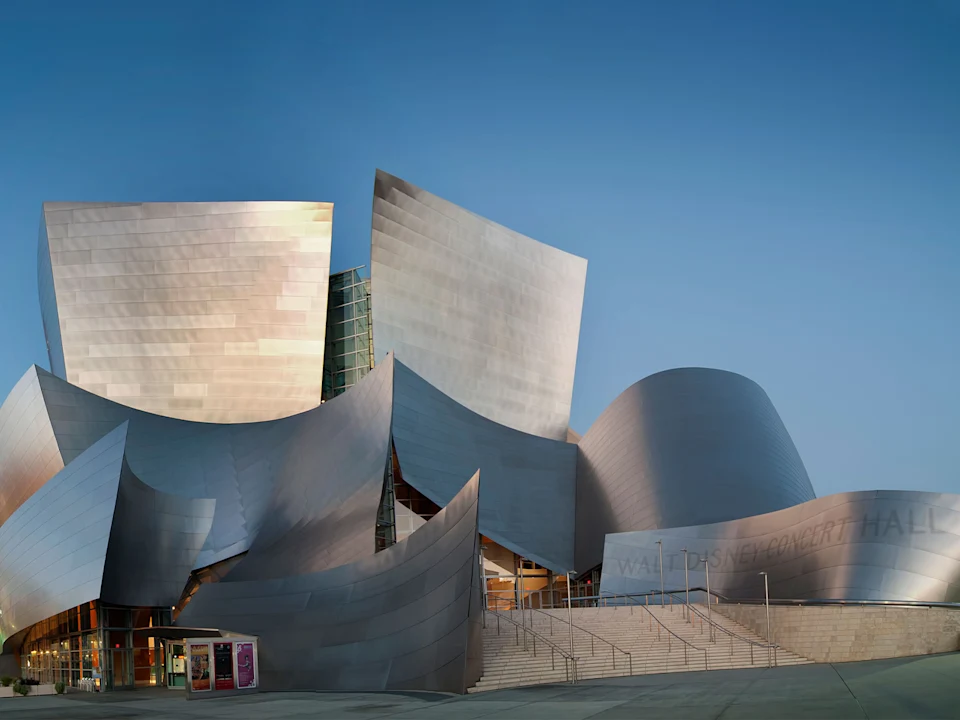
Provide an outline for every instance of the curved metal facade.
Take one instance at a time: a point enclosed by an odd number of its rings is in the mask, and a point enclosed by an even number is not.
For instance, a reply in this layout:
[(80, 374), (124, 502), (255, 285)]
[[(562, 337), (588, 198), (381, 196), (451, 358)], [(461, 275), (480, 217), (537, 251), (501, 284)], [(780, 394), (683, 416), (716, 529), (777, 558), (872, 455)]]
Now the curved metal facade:
[(464, 693), (482, 674), (478, 534), (479, 476), (478, 472), (443, 510), (405, 540), (373, 556), (323, 572), (237, 582), (231, 574), (221, 583), (203, 585), (176, 621), (186, 627), (215, 627), (258, 637), (261, 686), (264, 690), (428, 690)]
[(572, 568), (574, 544), (573, 534), (577, 447), (572, 444), (543, 438), (517, 431), (484, 418), (446, 396), (397, 360), (395, 364), (393, 437), (404, 480), (440, 506), (445, 506), (459, 490), (463, 478), (479, 468), (485, 483), (479, 518), (481, 532), (505, 547), (559, 573)]
[[(392, 357), (349, 393), (301, 415), (266, 423), (216, 425), (182, 421), (139, 411), (89, 393), (36, 368), (27, 373), (21, 394), (33, 396), (31, 377), (36, 377), (41, 397), (33, 401), (42, 420), (49, 417), (50, 435), (68, 464), (100, 437), (124, 422), (129, 422), (126, 455), (134, 474), (159, 491), (189, 497), (216, 498), (217, 507), (213, 525), (196, 563), (199, 568), (250, 550), (252, 541), (265, 526), (261, 545), (274, 542), (283, 534), (287, 543), (316, 527), (319, 515), (326, 533), (311, 554), (316, 570), (373, 552), (375, 524), (389, 442), (393, 371)], [(56, 463), (37, 466), (30, 480), (17, 481), (26, 489), (41, 486), (55, 471)], [(3, 407), (34, 407), (13, 397)]]
[(123, 424), (95, 443), (40, 488), (0, 526), (0, 633), (5, 643), (35, 623), (80, 604), (101, 598), (115, 603), (166, 606), (174, 604), (212, 523), (215, 501), (182, 498), (158, 492), (144, 485), (131, 473), (124, 460), (127, 427)]
[(375, 180), (371, 244), (371, 266), (374, 342), (378, 359), (391, 350), (414, 371), (451, 398), (483, 416), (514, 429), (557, 440), (565, 439), (570, 415), (587, 261), (543, 244), (469, 212), (378, 169)]
[(230, 203), (44, 203), (40, 243), (39, 282), (42, 312), (52, 368), (73, 384), (131, 407), (182, 419), (228, 423), (266, 420), (292, 415), (320, 404), (333, 205), (313, 202), (234, 202)]
[(45, 404), (38, 374), (43, 373), (33, 365), (19, 380), (0, 407), (0, 526), (28, 499), (52, 477), (63, 468), (64, 464)]
[(702, 524), (735, 519), (782, 509), (813, 499), (815, 494), (798, 452), (767, 394), (755, 382), (734, 373), (704, 368), (683, 368), (658, 373), (643, 379), (623, 392), (601, 415), (579, 443), (577, 498), (577, 570), (584, 571), (601, 562), (604, 533)]
[(394, 376), (394, 364), (392, 354), (350, 391), (301, 416), (281, 429), (283, 450), (275, 459), (277, 473), (273, 492), (264, 509), (264, 520), (247, 554), (229, 574), (229, 579), (270, 578), (319, 571), (352, 562), (373, 554), (376, 546), (375, 533), (387, 461), (390, 456), (391, 411)]
[(780, 511), (727, 522), (697, 526), (607, 535), (600, 591), (611, 594), (642, 592), (660, 588), (657, 539), (663, 541), (664, 585), (669, 589), (684, 588), (683, 547), (688, 548), (690, 586), (707, 586), (701, 558), (710, 561), (710, 589), (733, 598), (763, 598), (765, 589), (760, 571), (767, 571), (771, 597), (792, 599), (907, 600), (930, 602), (960, 602), (960, 495), (904, 491), (869, 491), (838, 494), (820, 498)]

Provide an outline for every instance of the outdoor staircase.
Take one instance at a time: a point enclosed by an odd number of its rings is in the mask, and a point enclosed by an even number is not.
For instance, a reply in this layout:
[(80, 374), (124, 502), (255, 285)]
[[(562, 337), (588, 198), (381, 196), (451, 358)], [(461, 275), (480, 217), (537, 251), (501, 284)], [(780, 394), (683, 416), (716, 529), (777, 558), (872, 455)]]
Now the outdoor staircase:
[[(573, 642), (578, 680), (644, 674), (768, 666), (768, 651), (764, 639), (743, 626), (715, 612), (709, 617), (715, 625), (715, 640), (711, 642), (706, 605), (696, 605), (690, 615), (693, 622), (687, 622), (683, 606), (679, 604), (665, 607), (629, 605), (594, 608), (573, 608)], [(470, 692), (545, 683), (562, 683), (571, 681), (572, 669), (564, 655), (570, 656), (570, 628), (567, 609), (527, 610), (522, 621), (520, 611), (487, 612), (483, 634), (484, 674)], [(769, 653), (769, 664), (786, 665), (805, 664), (813, 661), (780, 649)], [(537, 634), (527, 631), (525, 648), (523, 629), (508, 620), (523, 625)]]

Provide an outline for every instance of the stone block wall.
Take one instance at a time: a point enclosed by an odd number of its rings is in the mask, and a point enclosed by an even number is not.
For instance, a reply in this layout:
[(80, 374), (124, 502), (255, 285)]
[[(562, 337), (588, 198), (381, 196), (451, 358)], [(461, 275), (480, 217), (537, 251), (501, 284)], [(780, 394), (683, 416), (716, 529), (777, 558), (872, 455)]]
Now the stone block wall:
[[(916, 607), (849, 606), (771, 606), (770, 613), (773, 641), (785, 649), (817, 662), (841, 662), (911, 656), (960, 650), (960, 609)], [(761, 605), (720, 604), (712, 606), (715, 610), (766, 638), (765, 608)]]

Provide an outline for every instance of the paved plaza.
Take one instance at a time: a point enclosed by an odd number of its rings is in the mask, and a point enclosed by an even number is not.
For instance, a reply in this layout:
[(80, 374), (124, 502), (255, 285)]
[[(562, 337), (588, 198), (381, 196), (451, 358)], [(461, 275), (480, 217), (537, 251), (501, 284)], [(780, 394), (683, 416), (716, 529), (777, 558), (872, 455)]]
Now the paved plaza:
[(85, 694), (0, 700), (0, 718), (22, 718), (26, 720), (100, 719), (155, 720), (302, 718), (373, 720), (436, 720), (499, 719), (534, 720), (642, 720), (648, 718), (704, 720), (815, 718), (821, 720), (856, 718), (884, 719), (889, 718), (960, 718), (960, 653), (924, 657), (836, 664), (656, 675), (588, 681), (576, 686), (548, 685), (483, 693), (464, 697), (424, 693), (275, 693), (187, 702), (181, 692), (157, 689), (95, 696)]

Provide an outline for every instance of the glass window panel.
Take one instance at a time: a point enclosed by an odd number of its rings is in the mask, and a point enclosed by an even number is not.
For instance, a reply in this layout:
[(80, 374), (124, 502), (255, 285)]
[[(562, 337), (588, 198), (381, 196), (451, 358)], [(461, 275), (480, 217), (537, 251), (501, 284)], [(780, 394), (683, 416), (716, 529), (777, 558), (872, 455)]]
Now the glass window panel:
[(331, 308), (343, 304), (343, 290), (330, 290), (328, 297), (328, 302)]
[(356, 370), (348, 370), (344, 373), (345, 377), (345, 383), (347, 386), (352, 385), (356, 383)]
[(333, 358), (333, 362), (335, 370), (340, 371), (347, 369), (348, 367), (352, 367), (352, 362), (354, 355), (350, 354), (351, 355), (344, 355)]
[(358, 367), (357, 370), (357, 380), (358, 382), (369, 373), (369, 367)]
[(105, 626), (122, 628), (129, 627), (128, 613), (125, 609), (111, 608), (105, 609), (106, 617)]
[(366, 317), (361, 317), (356, 320), (356, 329), (357, 333), (367, 333), (367, 325), (368, 325)]
[(149, 627), (152, 613), (150, 609), (142, 609), (136, 609), (132, 611), (132, 627), (136, 628)]
[(329, 282), (329, 286), (331, 290), (338, 290), (343, 288), (345, 283), (346, 277), (344, 274), (337, 274), (330, 277)]
[(345, 384), (345, 373), (341, 372), (335, 374), (334, 383), (336, 388), (343, 388)]
[(345, 338), (347, 339), (340, 340), (333, 343), (333, 348), (332, 352), (334, 356), (338, 355), (342, 355), (354, 352), (355, 346), (355, 340), (352, 338)]
[(355, 311), (355, 316), (359, 317), (367, 313), (367, 304), (366, 300), (361, 299), (354, 303)]
[(334, 326), (334, 339), (340, 339), (354, 335), (354, 323), (351, 321), (340, 324)]
[(134, 661), (135, 667), (148, 667), (154, 664), (154, 650), (146, 648), (134, 649)]
[(342, 301), (338, 304), (344, 304), (353, 302), (354, 298), (354, 289), (347, 287), (342, 292)]
[(368, 352), (364, 351), (359, 351), (356, 355), (356, 359), (354, 367), (360, 368), (361, 367), (369, 367), (369, 356)]
[(355, 315), (354, 310), (354, 305), (347, 305), (340, 309), (343, 311), (343, 320), (349, 320), (353, 319)]
[(369, 340), (368, 336), (364, 334), (356, 336), (356, 346), (357, 350), (369, 350)]

